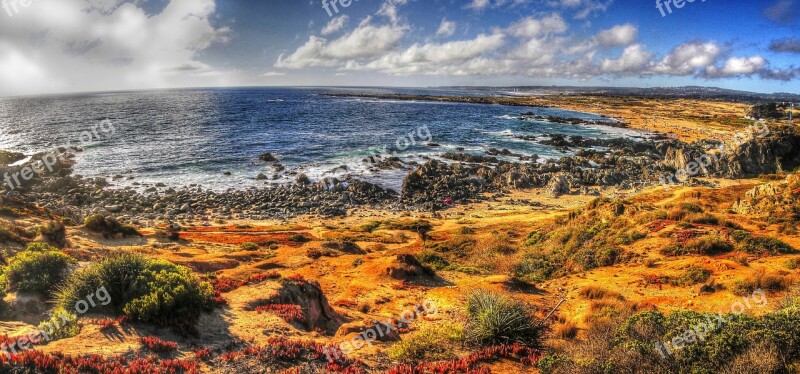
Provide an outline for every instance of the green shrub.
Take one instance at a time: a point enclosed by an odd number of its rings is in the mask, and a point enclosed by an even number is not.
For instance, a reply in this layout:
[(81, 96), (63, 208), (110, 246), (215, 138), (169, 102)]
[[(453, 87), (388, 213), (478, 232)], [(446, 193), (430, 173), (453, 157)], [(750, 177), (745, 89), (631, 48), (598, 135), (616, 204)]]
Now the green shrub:
[(526, 281), (537, 283), (543, 282), (551, 278), (560, 267), (560, 265), (553, 263), (548, 257), (541, 255), (528, 255), (514, 268), (515, 276)]
[(103, 260), (73, 274), (56, 294), (57, 305), (67, 308), (101, 287), (105, 287), (112, 301), (105, 309), (110, 312), (122, 313), (134, 320), (153, 323), (160, 326), (174, 325), (180, 332), (190, 332), (201, 311), (210, 309), (213, 293), (212, 287), (209, 283), (200, 281), (188, 268), (176, 265), (164, 260), (146, 259), (137, 254), (123, 253)]
[(259, 249), (259, 245), (255, 243), (249, 242), (245, 242), (247, 243), (243, 243), (240, 245), (240, 249), (244, 251), (254, 251)]
[(646, 237), (647, 235), (644, 233), (636, 230), (632, 230), (624, 233), (619, 236), (616, 240), (617, 244), (629, 245), (633, 243)]
[(736, 248), (741, 251), (752, 254), (761, 255), (773, 255), (786, 254), (795, 252), (794, 248), (787, 244), (777, 239), (770, 237), (754, 237), (748, 232), (741, 230), (736, 230), (731, 233), (731, 237), (736, 243)]
[(382, 223), (381, 221), (373, 221), (360, 226), (359, 230), (364, 232), (368, 232), (370, 233), (374, 231), (380, 227)]
[(699, 205), (692, 203), (686, 202), (684, 202), (680, 204), (680, 208), (685, 211), (687, 212), (694, 213), (701, 213), (704, 211)]
[(417, 331), (390, 347), (387, 351), (387, 355), (394, 360), (419, 362), (424, 361), (436, 361), (449, 359), (455, 357), (453, 346), (464, 339), (464, 326), (454, 323), (445, 323), (441, 325), (426, 325)]
[(41, 331), (46, 333), (51, 339), (56, 340), (68, 338), (76, 336), (80, 333), (80, 326), (77, 322), (77, 316), (74, 314), (61, 307), (58, 307), (50, 312), (50, 318), (40, 323), (38, 327)]
[(288, 240), (292, 242), (300, 243), (304, 243), (312, 241), (311, 240), (311, 239), (303, 235), (299, 234), (296, 234), (289, 237)]
[(119, 238), (135, 236), (142, 236), (134, 227), (122, 224), (112, 217), (105, 217), (99, 214), (97, 214), (86, 218), (83, 225), (90, 231), (102, 234), (106, 238)]
[(714, 236), (703, 236), (705, 237), (696, 238), (689, 240), (685, 245), (675, 244), (662, 249), (661, 254), (672, 256), (677, 256), (693, 254), (706, 255), (714, 255), (731, 251), (735, 248), (731, 243)]
[(8, 264), (3, 271), (3, 282), (13, 291), (36, 293), (46, 296), (60, 283), (65, 279), (71, 266), (76, 263), (75, 259), (44, 243), (31, 243), (26, 250), (18, 253), (8, 260)]
[(690, 286), (701, 283), (706, 282), (712, 274), (712, 271), (698, 266), (690, 266), (682, 275), (678, 277), (673, 280), (673, 284), (680, 286)]
[(475, 230), (472, 228), (467, 226), (463, 226), (459, 229), (459, 233), (463, 235), (468, 235), (475, 234)]
[(527, 345), (537, 346), (542, 336), (543, 328), (534, 318), (529, 311), (529, 307), (524, 303), (496, 293), (485, 291), (477, 291), (468, 295), (466, 303), (467, 325), (467, 339), (477, 344), (486, 345), (500, 344), (516, 342)]
[(432, 251), (427, 250), (421, 253), (418, 259), (423, 263), (429, 265), (436, 270), (441, 270), (446, 268), (450, 265), (448, 261), (443, 257)]

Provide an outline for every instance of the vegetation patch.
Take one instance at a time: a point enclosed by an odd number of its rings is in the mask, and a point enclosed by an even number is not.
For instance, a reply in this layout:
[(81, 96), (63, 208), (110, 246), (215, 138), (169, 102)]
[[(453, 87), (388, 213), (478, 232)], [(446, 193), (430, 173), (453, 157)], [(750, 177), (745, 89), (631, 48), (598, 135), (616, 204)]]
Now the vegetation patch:
[(104, 286), (111, 297), (111, 303), (105, 307), (98, 305), (99, 308), (105, 308), (108, 312), (121, 313), (136, 321), (148, 322), (161, 326), (174, 326), (181, 332), (194, 332), (194, 324), (202, 311), (210, 310), (214, 294), (212, 286), (207, 282), (202, 282), (186, 267), (176, 265), (164, 260), (147, 259), (136, 254), (122, 253), (102, 260), (72, 274), (61, 289), (56, 294), (56, 304), (64, 308), (69, 308), (87, 295)]
[(3, 268), (2, 282), (12, 291), (34, 293), (46, 296), (50, 294), (67, 276), (71, 267), (75, 264), (76, 260), (60, 251), (44, 243), (31, 243), (26, 250), (20, 252), (8, 260), (8, 265)]
[(544, 329), (541, 324), (531, 315), (529, 306), (521, 302), (500, 294), (486, 291), (476, 291), (467, 296), (466, 306), (467, 322), (466, 336), (469, 341), (484, 346), (489, 345), (519, 343), (528, 346), (538, 346)]

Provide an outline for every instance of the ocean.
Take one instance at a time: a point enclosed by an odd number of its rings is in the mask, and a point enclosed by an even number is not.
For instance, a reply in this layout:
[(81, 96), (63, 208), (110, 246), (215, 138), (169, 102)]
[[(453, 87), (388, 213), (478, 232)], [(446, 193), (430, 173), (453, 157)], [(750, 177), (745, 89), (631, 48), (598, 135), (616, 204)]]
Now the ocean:
[[(400, 191), (403, 178), (411, 169), (379, 170), (363, 159), (379, 150), (404, 160), (421, 162), (446, 152), (463, 148), (465, 153), (482, 154), (490, 148), (507, 149), (515, 153), (540, 156), (540, 161), (569, 155), (562, 150), (517, 138), (521, 135), (534, 136), (549, 134), (576, 135), (594, 138), (637, 137), (643, 135), (633, 130), (593, 125), (571, 125), (518, 119), (521, 114), (532, 111), (535, 115), (602, 120), (598, 115), (548, 108), (456, 103), (387, 100), (325, 95), (331, 93), (388, 93), (465, 96), (486, 93), (467, 90), (369, 88), (227, 88), (162, 90), (0, 98), (0, 149), (32, 153), (67, 145), (80, 145), (84, 150), (77, 154), (75, 172), (86, 177), (106, 177), (113, 186), (142, 188), (159, 182), (174, 187), (196, 185), (215, 190), (240, 189), (293, 181), (300, 172), (313, 179), (351, 176)], [(286, 169), (273, 178), (273, 166), (258, 159), (265, 152), (273, 154)], [(114, 131), (106, 132), (96, 130), (105, 119), (111, 122)], [(260, 172), (268, 176), (268, 180), (255, 180)]]

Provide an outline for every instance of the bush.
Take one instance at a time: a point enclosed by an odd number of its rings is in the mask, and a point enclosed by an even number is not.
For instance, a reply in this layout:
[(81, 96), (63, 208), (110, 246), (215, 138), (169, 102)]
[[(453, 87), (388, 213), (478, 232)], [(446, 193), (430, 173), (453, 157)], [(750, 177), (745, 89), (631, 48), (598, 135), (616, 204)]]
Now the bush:
[(437, 361), (449, 359), (454, 357), (453, 348), (454, 343), (460, 342), (464, 337), (464, 326), (453, 323), (446, 323), (442, 325), (427, 325), (400, 341), (390, 347), (387, 351), (388, 356), (394, 360), (419, 362), (424, 361)]
[(303, 235), (300, 234), (296, 234), (291, 236), (288, 238), (288, 241), (299, 243), (304, 243), (309, 242), (312, 240), (311, 239)]
[(80, 326), (77, 322), (77, 316), (74, 314), (61, 307), (57, 307), (50, 313), (51, 317), (38, 325), (39, 330), (45, 332), (51, 339), (55, 340), (68, 338), (76, 336), (80, 333)]
[(757, 290), (760, 289), (767, 291), (779, 292), (787, 289), (792, 285), (792, 281), (790, 278), (778, 273), (754, 273), (753, 275), (743, 280), (737, 281), (734, 284), (733, 293), (739, 296), (748, 296)]
[(134, 227), (122, 224), (112, 217), (105, 217), (99, 214), (96, 214), (85, 219), (84, 226), (90, 231), (102, 234), (104, 238), (119, 238), (135, 236), (142, 236)]
[(259, 249), (259, 248), (258, 244), (251, 242), (245, 242), (247, 243), (243, 243), (240, 245), (240, 249), (244, 251), (255, 251)]
[(76, 263), (75, 259), (44, 243), (31, 243), (25, 251), (20, 252), (10, 259), (3, 272), (3, 282), (13, 291), (37, 293), (46, 296), (60, 283), (65, 279), (71, 266)]
[(736, 243), (736, 248), (741, 251), (752, 254), (761, 255), (775, 255), (792, 253), (795, 251), (794, 248), (779, 240), (771, 237), (754, 237), (748, 232), (741, 230), (736, 230), (731, 233), (731, 237)]
[(733, 250), (734, 246), (729, 242), (723, 240), (717, 237), (711, 236), (703, 236), (705, 237), (696, 238), (689, 240), (685, 245), (675, 244), (662, 249), (660, 253), (670, 256), (677, 256), (693, 254), (712, 255), (729, 252)]
[(682, 275), (677, 278), (673, 280), (673, 284), (680, 286), (690, 286), (701, 283), (706, 282), (712, 274), (712, 271), (698, 266), (690, 266)]
[(51, 244), (57, 247), (62, 248), (67, 244), (66, 235), (66, 228), (64, 224), (58, 221), (50, 221), (44, 225), (39, 228), (39, 232), (46, 241)]
[(584, 298), (588, 300), (596, 300), (608, 298), (620, 300), (624, 300), (624, 298), (621, 294), (596, 286), (585, 286), (579, 291), (579, 295)]
[(542, 327), (529, 312), (528, 305), (499, 294), (486, 291), (477, 291), (468, 295), (466, 304), (467, 322), (467, 338), (472, 342), (483, 345), (506, 344), (516, 342), (531, 346), (537, 346), (542, 336)]
[(515, 276), (529, 282), (543, 282), (551, 278), (556, 271), (560, 266), (544, 256), (539, 256), (533, 255), (531, 256), (526, 256), (515, 268)]
[(432, 267), (436, 270), (442, 270), (446, 268), (450, 265), (448, 261), (443, 257), (439, 255), (432, 251), (425, 251), (420, 254), (419, 260), (423, 263)]
[(186, 267), (178, 266), (167, 261), (146, 259), (137, 254), (123, 253), (103, 260), (73, 274), (56, 294), (57, 305), (67, 308), (101, 287), (105, 287), (113, 301), (105, 308), (112, 312), (122, 313), (134, 320), (153, 323), (160, 326), (174, 325), (181, 332), (194, 332), (193, 325), (202, 311), (210, 309), (214, 294), (212, 286), (207, 282), (202, 282)]

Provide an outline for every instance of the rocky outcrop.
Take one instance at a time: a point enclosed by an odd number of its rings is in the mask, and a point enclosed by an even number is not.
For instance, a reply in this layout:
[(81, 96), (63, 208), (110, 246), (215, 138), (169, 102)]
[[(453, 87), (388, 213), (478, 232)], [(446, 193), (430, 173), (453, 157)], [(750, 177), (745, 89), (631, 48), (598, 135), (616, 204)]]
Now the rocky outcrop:
[(318, 282), (314, 281), (307, 281), (301, 278), (290, 278), (284, 280), (277, 296), (272, 299), (273, 303), (299, 305), (302, 309), (306, 324), (309, 331), (313, 331), (317, 327), (334, 331), (341, 325), (343, 319), (332, 309)]
[(793, 174), (788, 176), (783, 180), (768, 183), (757, 186), (747, 192), (743, 198), (737, 200), (732, 209), (741, 214), (755, 214), (767, 217), (772, 221), (777, 222), (783, 220), (790, 222), (796, 221), (800, 214), (800, 175)]
[[(774, 126), (768, 135), (762, 136), (755, 134), (746, 135), (741, 143), (727, 146), (719, 142), (706, 142), (687, 144), (674, 142), (668, 145), (664, 155), (664, 164), (677, 170), (683, 170), (690, 171), (693, 167), (696, 171), (689, 174), (735, 179), (756, 177), (765, 174), (771, 174), (792, 170), (800, 166), (800, 131), (793, 127), (780, 127)], [(700, 167), (691, 165), (692, 163), (704, 165)]]

